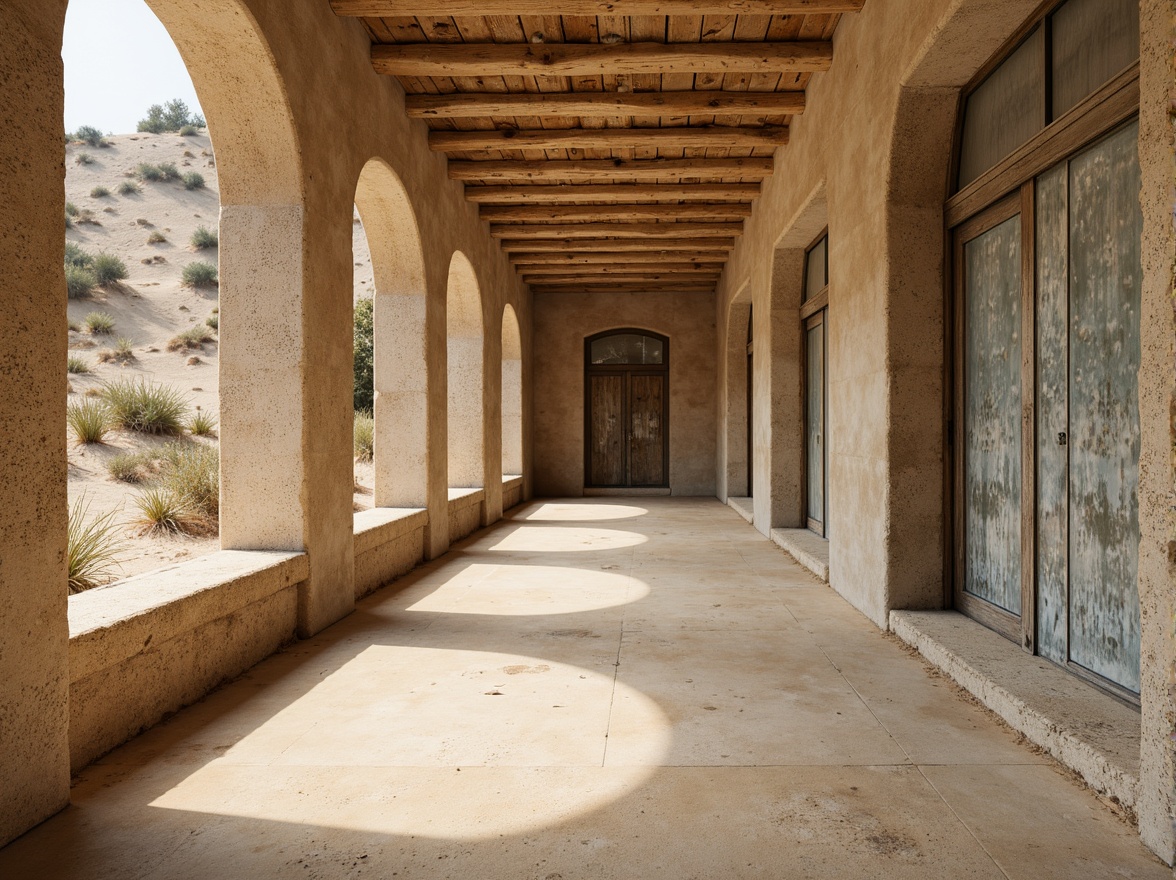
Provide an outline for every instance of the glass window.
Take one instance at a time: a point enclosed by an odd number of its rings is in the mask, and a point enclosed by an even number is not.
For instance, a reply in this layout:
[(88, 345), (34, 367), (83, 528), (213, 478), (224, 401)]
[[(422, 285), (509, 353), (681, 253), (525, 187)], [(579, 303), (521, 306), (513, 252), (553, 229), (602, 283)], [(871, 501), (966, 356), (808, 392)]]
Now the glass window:
[(1043, 128), (1045, 122), (1044, 43), (1043, 30), (1040, 26), (968, 96), (965, 103), (958, 186), (964, 187), (1010, 154)]
[(1062, 115), (1127, 67), (1139, 57), (1139, 0), (1070, 0), (1052, 15), (1052, 114), (1055, 119)]
[(623, 364), (660, 365), (664, 363), (664, 347), (661, 339), (636, 333), (619, 333), (591, 341), (590, 350), (590, 362), (596, 365)]
[(805, 283), (803, 300), (807, 301), (821, 292), (828, 285), (827, 256), (828, 236), (824, 235), (806, 254)]

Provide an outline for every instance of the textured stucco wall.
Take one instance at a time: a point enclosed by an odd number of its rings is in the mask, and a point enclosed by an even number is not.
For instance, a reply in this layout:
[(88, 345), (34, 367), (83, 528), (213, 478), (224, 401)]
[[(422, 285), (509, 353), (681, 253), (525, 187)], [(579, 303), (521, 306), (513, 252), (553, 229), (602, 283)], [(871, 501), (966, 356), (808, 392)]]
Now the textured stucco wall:
[(584, 338), (609, 329), (631, 327), (653, 330), (670, 338), (669, 472), (671, 492), (678, 495), (715, 495), (715, 333), (714, 300), (711, 295), (658, 293), (630, 294), (595, 293), (591, 294), (535, 294), (533, 331), (535, 340), (533, 386), (535, 390), (533, 465), (535, 495), (579, 496), (584, 487)]

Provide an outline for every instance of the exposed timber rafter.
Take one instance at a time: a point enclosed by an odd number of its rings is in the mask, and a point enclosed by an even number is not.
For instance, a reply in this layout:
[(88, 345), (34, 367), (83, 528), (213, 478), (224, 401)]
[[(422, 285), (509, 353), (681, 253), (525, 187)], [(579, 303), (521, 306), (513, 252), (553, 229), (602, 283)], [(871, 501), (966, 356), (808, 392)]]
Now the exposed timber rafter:
[(445, 18), (449, 17), (578, 15), (595, 17), (599, 15), (616, 16), (730, 15), (745, 14), (776, 15), (800, 15), (857, 12), (864, 6), (864, 0), (570, 0), (555, 7), (546, 0), (331, 0), (331, 7), (337, 15), (357, 17), (410, 17)]
[(788, 143), (788, 128), (784, 126), (747, 127), (701, 126), (696, 127), (584, 129), (509, 129), (493, 131), (433, 131), (428, 136), (430, 149), (441, 152), (465, 152), (536, 149), (707, 148), (755, 147), (773, 147)]
[(408, 116), (420, 118), (451, 118), (555, 115), (553, 116), (595, 118), (625, 116), (667, 117), (684, 116), (775, 116), (801, 114), (805, 106), (805, 95), (801, 91), (768, 93), (719, 91), (676, 91), (672, 92), (598, 92), (527, 94), (465, 93), (438, 95), (429, 94), (407, 95), (405, 100)]
[[(672, 251), (710, 251), (714, 250), (731, 251), (735, 245), (734, 233), (709, 237), (681, 238), (651, 239), (647, 237), (637, 237), (610, 239), (598, 230), (595, 236), (584, 238), (557, 237), (553, 239), (504, 237), (499, 246), (507, 253), (538, 253), (589, 254), (607, 252), (648, 253), (666, 253)], [(522, 228), (517, 226), (501, 226), (508, 237), (510, 231)], [(616, 228), (605, 224), (594, 224), (598, 227)]]
[(728, 253), (722, 250), (704, 251), (670, 251), (650, 249), (644, 252), (607, 251), (596, 253), (564, 253), (518, 252), (509, 257), (511, 263), (517, 266), (538, 266), (563, 267), (620, 264), (628, 265), (674, 263), (695, 265), (722, 264), (728, 259)]
[[(635, 264), (595, 264), (589, 271), (593, 274), (612, 276), (619, 275), (696, 275), (716, 276), (722, 272), (723, 264), (664, 263)], [(584, 270), (577, 267), (557, 266), (521, 266), (516, 267), (519, 274), (530, 276), (541, 276), (564, 275)]]
[(469, 201), (484, 205), (537, 204), (565, 204), (579, 202), (603, 203), (707, 200), (733, 202), (746, 202), (758, 196), (761, 190), (758, 183), (713, 184), (629, 184), (605, 185), (517, 186), (466, 186), (465, 196)]
[(490, 226), (490, 236), (497, 238), (578, 238), (601, 239), (613, 238), (644, 239), (667, 239), (704, 237), (729, 238), (742, 235), (743, 223), (738, 222), (678, 222), (666, 223), (648, 222), (622, 223), (594, 222), (559, 224), (552, 223), (518, 224), (495, 223)]
[(589, 43), (462, 43), (452, 44), (432, 43), (372, 44), (371, 61), (377, 73), (396, 76), (437, 77), (643, 75), (715, 73), (759, 73), (772, 74), (821, 72), (830, 69), (833, 45), (828, 41), (770, 42), (657, 43), (649, 42), (603, 44)]
[(565, 180), (572, 181), (596, 181), (606, 177), (647, 181), (678, 178), (712, 180), (732, 178), (761, 179), (771, 176), (774, 160), (770, 157), (687, 159), (624, 159), (620, 158), (568, 160), (495, 160), (487, 161), (453, 160), (448, 163), (448, 174), (454, 180), (523, 181), (533, 182)]
[(749, 204), (610, 204), (606, 205), (573, 206), (537, 205), (487, 206), (480, 209), (481, 219), (492, 222), (543, 223), (556, 223), (580, 221), (670, 221), (695, 220), (727, 220), (750, 217), (752, 210)]
[(665, 291), (680, 293), (713, 293), (717, 285), (716, 281), (697, 281), (690, 279), (618, 283), (615, 279), (607, 278), (594, 279), (589, 276), (570, 283), (562, 282), (549, 284), (537, 279), (528, 283), (538, 293), (584, 293), (603, 289), (611, 293), (649, 293)]

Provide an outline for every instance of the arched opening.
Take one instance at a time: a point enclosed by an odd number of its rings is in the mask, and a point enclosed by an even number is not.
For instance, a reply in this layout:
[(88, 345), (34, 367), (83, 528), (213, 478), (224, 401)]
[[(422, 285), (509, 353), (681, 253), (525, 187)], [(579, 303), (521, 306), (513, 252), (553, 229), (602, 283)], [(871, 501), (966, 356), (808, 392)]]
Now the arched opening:
[(427, 496), (427, 370), (425, 319), (426, 303), (423, 258), (415, 213), (400, 179), (384, 161), (372, 158), (359, 174), (355, 195), (357, 215), (353, 231), (353, 256), (357, 318), (357, 354), (368, 339), (359, 340), (360, 324), (365, 323), (371, 346), (356, 361), (356, 410), (370, 406), (367, 424), (357, 412), (356, 432), (371, 430), (371, 447), (362, 453), (357, 440), (357, 459), (370, 458), (370, 462), (357, 461), (356, 484), (373, 492), (367, 497), (375, 507), (425, 507)]
[(523, 475), (523, 408), (522, 385), (522, 347), (520, 330), (516, 314), (512, 306), (507, 304), (503, 311), (501, 336), (502, 354), (501, 400), (502, 444), (502, 472), (504, 478)]
[(472, 265), (464, 254), (456, 252), (451, 260), (446, 295), (447, 364), (448, 484), (450, 488), (479, 488), (485, 485), (483, 446), (483, 326), (480, 288)]

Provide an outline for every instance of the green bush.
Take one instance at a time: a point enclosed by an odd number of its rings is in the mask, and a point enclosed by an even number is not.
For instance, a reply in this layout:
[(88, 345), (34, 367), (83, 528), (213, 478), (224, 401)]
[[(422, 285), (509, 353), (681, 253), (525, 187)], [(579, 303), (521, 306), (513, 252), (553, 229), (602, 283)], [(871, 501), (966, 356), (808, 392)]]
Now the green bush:
[(141, 193), (141, 188), (137, 183), (132, 180), (124, 180), (119, 185), (117, 190), (120, 195), (126, 196), (137, 195)]
[(353, 432), (353, 444), (354, 456), (357, 461), (372, 461), (374, 454), (374, 420), (370, 411), (356, 411), (354, 415)]
[(181, 175), (177, 167), (174, 163), (167, 162), (161, 163), (157, 166), (162, 175), (164, 180), (168, 181), (181, 180)]
[(151, 454), (143, 452), (121, 453), (108, 460), (107, 469), (111, 477), (117, 481), (129, 483), (139, 483), (149, 478), (154, 470), (154, 460)]
[(183, 500), (165, 487), (153, 487), (145, 490), (133, 500), (139, 514), (135, 523), (141, 527), (140, 533), (154, 535), (194, 534), (200, 532), (199, 518), (184, 504)]
[(103, 401), (94, 399), (84, 399), (68, 406), (67, 411), (67, 424), (77, 444), (101, 444), (111, 425), (111, 415)]
[(180, 136), (187, 137), (194, 136), (199, 133), (199, 129), (194, 125), (189, 124), (181, 126), (178, 132)]
[(162, 486), (183, 502), (187, 508), (205, 517), (214, 518), (219, 515), (219, 455), (216, 446), (193, 442), (180, 443), (170, 443), (164, 451), (160, 480)]
[(89, 165), (94, 162), (93, 157), (89, 154), (85, 152), (79, 152), (75, 158), (75, 163), (81, 165)]
[(71, 265), (83, 268), (92, 268), (94, 261), (94, 257), (75, 243), (71, 242), (66, 242), (64, 252), (64, 260), (66, 267)]
[(89, 503), (83, 492), (70, 508), (68, 519), (67, 547), (68, 592), (72, 594), (96, 587), (113, 580), (114, 571), (118, 566), (116, 558), (122, 546), (118, 527), (114, 521), (116, 511), (111, 511), (86, 523)]
[(214, 313), (206, 319), (206, 325), (215, 331), (219, 331), (219, 315)]
[(205, 261), (195, 261), (185, 266), (182, 271), (182, 281), (185, 286), (196, 287), (209, 287), (218, 285), (218, 276), (217, 267)]
[(68, 213), (64, 215), (64, 225), (67, 230), (73, 227), (73, 219)]
[(71, 264), (65, 266), (65, 274), (67, 289), (67, 298), (72, 299), (84, 298), (89, 295), (97, 284), (97, 280), (92, 270)]
[(69, 201), (65, 202), (65, 214), (71, 217), (75, 217), (79, 214), (79, 210), (75, 204)]
[(353, 395), (354, 408), (357, 413), (361, 411), (371, 412), (374, 408), (374, 336), (373, 313), (374, 303), (371, 297), (360, 298), (356, 304), (354, 312), (353, 343), (354, 378)]
[(150, 232), (147, 241), (148, 244), (155, 244), (168, 242), (165, 234), (157, 230)]
[(204, 436), (209, 437), (215, 435), (216, 424), (216, 419), (211, 415), (202, 411), (198, 411), (193, 415), (188, 424), (188, 429), (189, 433), (195, 436)]
[(205, 119), (199, 114), (191, 113), (185, 102), (179, 99), (175, 99), (163, 105), (151, 105), (148, 109), (146, 117), (138, 122), (137, 131), (150, 133), (177, 132), (183, 133), (185, 127), (201, 128), (205, 127)]
[(215, 338), (207, 326), (196, 325), (174, 337), (168, 342), (167, 351), (174, 351), (196, 349), (202, 348), (205, 343), (214, 342)]
[(126, 430), (150, 434), (181, 434), (188, 411), (188, 404), (179, 391), (173, 388), (151, 384), (142, 380), (121, 380), (105, 384), (102, 396), (110, 409), (112, 420), (115, 425)]
[(69, 355), (67, 358), (67, 373), (72, 374), (86, 374), (91, 372), (89, 364), (84, 358), (76, 355)]
[(182, 178), (185, 189), (192, 190), (201, 189), (205, 187), (205, 181), (203, 176), (197, 172), (187, 172)]
[(91, 190), (90, 195), (93, 198), (104, 198), (110, 196), (110, 190), (104, 186), (96, 186)]
[(116, 341), (114, 349), (104, 349), (99, 352), (97, 357), (100, 363), (118, 363), (125, 364), (135, 360), (135, 356), (133, 352), (133, 343), (129, 338), (121, 337)]
[(110, 334), (113, 330), (115, 325), (114, 318), (109, 314), (102, 312), (91, 312), (84, 318), (83, 323), (89, 333), (96, 335), (101, 335)]
[(190, 241), (191, 245), (196, 249), (205, 249), (218, 247), (219, 241), (217, 230), (210, 230), (201, 224), (192, 235)]
[(100, 253), (94, 257), (93, 270), (99, 285), (106, 286), (113, 284), (128, 277), (127, 267), (121, 259), (109, 253)]
[(144, 181), (153, 182), (161, 182), (167, 179), (160, 166), (147, 163), (140, 163), (136, 168), (135, 173), (138, 178)]
[(93, 147), (104, 146), (104, 139), (101, 131), (92, 126), (84, 125), (78, 128), (72, 135), (72, 140), (83, 142)]

